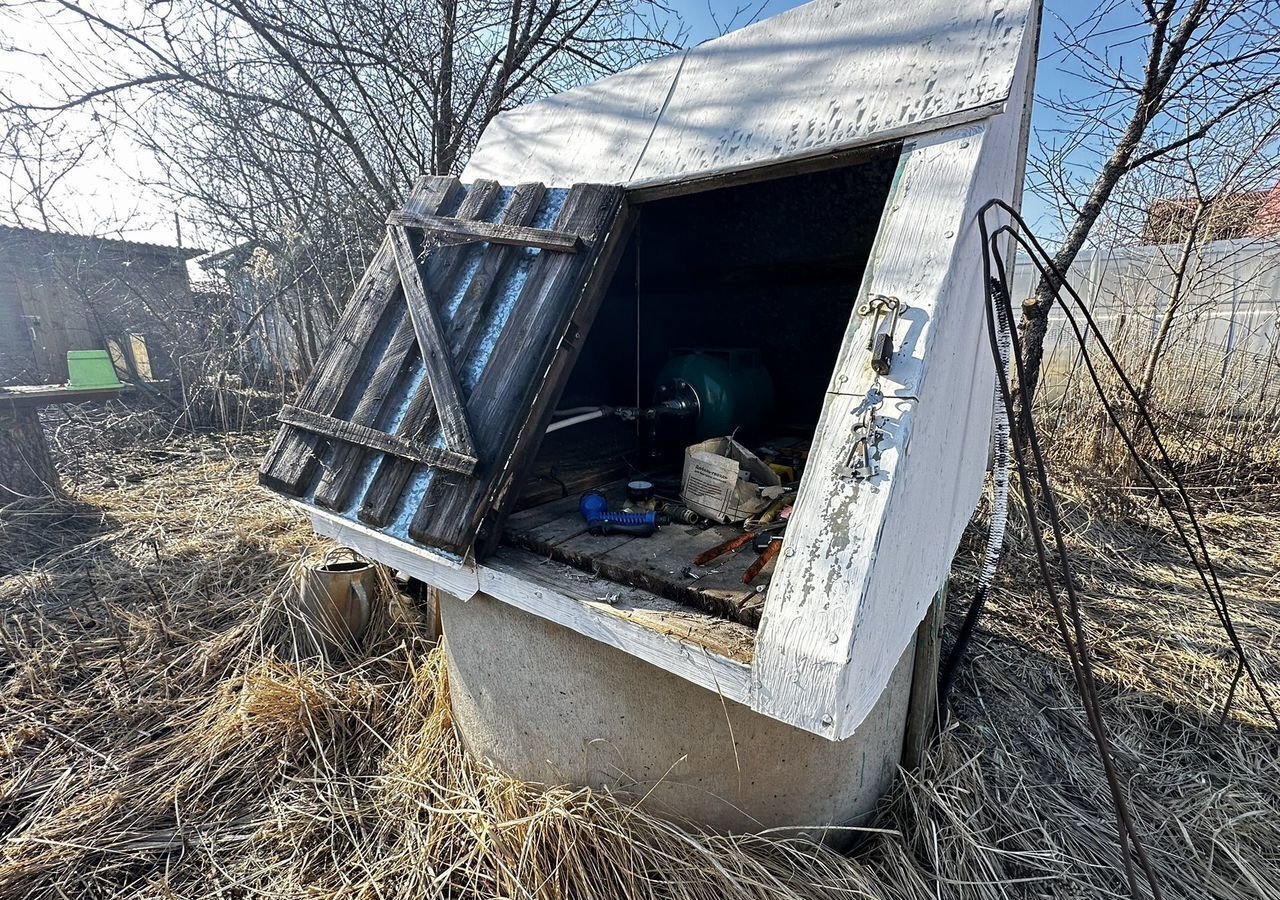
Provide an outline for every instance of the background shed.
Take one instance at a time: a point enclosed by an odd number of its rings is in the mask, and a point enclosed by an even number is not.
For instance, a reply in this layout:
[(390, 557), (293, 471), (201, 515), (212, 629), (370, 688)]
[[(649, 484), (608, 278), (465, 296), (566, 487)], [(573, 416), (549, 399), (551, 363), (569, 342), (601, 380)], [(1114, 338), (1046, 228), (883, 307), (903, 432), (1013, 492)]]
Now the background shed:
[(166, 379), (174, 374), (176, 357), (189, 346), (198, 348), (197, 335), (184, 333), (182, 318), (194, 302), (185, 261), (200, 254), (201, 250), (4, 226), (0, 226), (0, 381), (7, 384), (63, 382), (67, 379), (66, 351), (81, 349), (111, 349), (123, 377)]

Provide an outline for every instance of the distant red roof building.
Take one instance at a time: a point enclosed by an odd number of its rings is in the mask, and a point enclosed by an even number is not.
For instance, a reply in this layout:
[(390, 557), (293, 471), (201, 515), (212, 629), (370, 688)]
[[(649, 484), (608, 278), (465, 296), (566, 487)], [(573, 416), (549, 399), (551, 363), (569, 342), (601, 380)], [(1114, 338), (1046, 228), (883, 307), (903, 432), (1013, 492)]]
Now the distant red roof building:
[(1280, 182), (1266, 194), (1265, 199), (1256, 213), (1250, 229), (1246, 236), (1255, 237), (1270, 236), (1280, 234)]
[(1143, 244), (1151, 245), (1179, 243), (1185, 240), (1194, 222), (1198, 222), (1198, 241), (1232, 240), (1280, 234), (1280, 183), (1268, 191), (1233, 192), (1210, 200), (1202, 207), (1200, 201), (1193, 198), (1156, 200), (1149, 208), (1141, 240)]

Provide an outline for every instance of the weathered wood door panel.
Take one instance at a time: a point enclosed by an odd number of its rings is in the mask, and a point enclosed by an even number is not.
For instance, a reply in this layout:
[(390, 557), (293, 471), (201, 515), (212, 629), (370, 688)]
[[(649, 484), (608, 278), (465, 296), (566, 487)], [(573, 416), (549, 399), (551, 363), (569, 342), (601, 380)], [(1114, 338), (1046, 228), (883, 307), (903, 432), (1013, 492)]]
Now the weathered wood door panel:
[[(759, 631), (755, 669), (756, 708), (784, 719), (800, 710), (808, 728), (838, 740), (852, 732), (875, 703), (941, 581), (958, 540), (953, 509), (940, 492), (962, 486), (969, 504), (959, 522), (966, 520), (981, 487), (981, 470), (972, 473), (974, 458), (958, 437), (938, 441), (938, 450), (952, 449), (923, 468), (909, 468), (932, 445), (915, 441), (921, 407), (936, 420), (952, 421), (950, 384), (963, 384), (961, 368), (971, 369), (980, 347), (968, 325), (982, 321), (981, 294), (954, 289), (953, 272), (962, 260), (977, 265), (979, 248), (967, 229), (972, 179), (984, 146), (985, 129), (969, 126), (914, 141), (906, 147), (859, 295), (884, 294), (908, 303), (889, 376), (877, 376), (869, 367), (870, 317), (852, 317), (818, 424), (804, 478), (770, 588)], [(850, 479), (845, 466), (854, 444), (853, 427), (863, 417), (872, 388), (885, 396), (875, 415), (883, 433), (878, 475), (864, 480)], [(874, 569), (897, 564), (901, 557), (908, 564), (894, 585), (880, 585), (878, 596), (869, 587)], [(905, 536), (890, 544), (883, 536), (893, 515), (910, 524), (912, 553), (904, 554)], [(990, 426), (980, 407), (957, 427), (985, 436)], [(905, 509), (901, 497), (912, 481), (929, 488), (915, 509)], [(976, 394), (989, 410), (990, 389)], [(974, 242), (961, 245), (961, 234)]]
[(468, 553), (481, 523), (502, 514), (500, 503), (544, 429), (576, 353), (575, 335), (589, 326), (625, 228), (621, 226), (622, 189), (595, 184), (551, 191), (534, 182), (507, 189), (490, 180), (464, 187), (454, 178), (434, 177), (420, 181), (405, 208), (388, 216), (388, 236), (340, 321), (334, 337), (298, 401), (280, 412), (283, 427), (261, 467), (262, 484), (460, 558)]
[[(389, 239), (385, 238), (335, 328), (334, 334), (298, 400), (299, 407), (323, 416), (333, 415), (345, 401), (353, 384), (352, 375), (366, 353), (370, 341), (387, 315), (404, 315), (402, 310), (389, 311), (393, 293), (399, 285)], [(265, 486), (286, 494), (300, 495), (309, 484), (326, 443), (321, 435), (295, 427), (283, 427), (260, 467), (260, 481)], [(448, 209), (462, 191), (456, 178), (425, 179), (416, 185), (406, 205), (431, 212)]]
[[(532, 267), (509, 315), (509, 325), (494, 337), (493, 349), (469, 394), (468, 412), (478, 431), (478, 453), (496, 465), (483, 477), (463, 480), (450, 473), (435, 472), (408, 530), (412, 539), (445, 550), (461, 548), (475, 535), (497, 492), (502, 474), (495, 466), (521, 462), (510, 458), (522, 431), (543, 431), (568, 372), (568, 366), (552, 367), (557, 356), (566, 361), (575, 352), (577, 335), (568, 332), (588, 272), (582, 253), (545, 255)], [(618, 217), (623, 192), (612, 186), (579, 185), (568, 194), (555, 229), (591, 239), (604, 234)]]

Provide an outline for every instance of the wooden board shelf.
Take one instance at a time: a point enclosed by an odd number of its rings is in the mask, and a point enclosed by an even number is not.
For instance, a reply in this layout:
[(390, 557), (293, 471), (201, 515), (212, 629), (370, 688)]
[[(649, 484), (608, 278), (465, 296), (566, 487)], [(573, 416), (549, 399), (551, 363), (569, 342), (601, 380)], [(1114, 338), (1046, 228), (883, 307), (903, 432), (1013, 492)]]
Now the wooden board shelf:
[(0, 409), (34, 408), (49, 405), (113, 399), (132, 388), (129, 384), (102, 388), (89, 388), (75, 387), (65, 384), (52, 385), (12, 386), (0, 387)]
[[(759, 557), (749, 546), (703, 566), (692, 565), (695, 556), (743, 533), (740, 527), (715, 525), (708, 527), (671, 523), (650, 537), (590, 534), (578, 510), (580, 492), (517, 512), (508, 519), (503, 542), (624, 585), (637, 586), (660, 596), (753, 628), (758, 624), (771, 573), (767, 568), (750, 586), (742, 582), (746, 570)], [(609, 499), (611, 509), (623, 509), (626, 479), (609, 483), (599, 490)]]

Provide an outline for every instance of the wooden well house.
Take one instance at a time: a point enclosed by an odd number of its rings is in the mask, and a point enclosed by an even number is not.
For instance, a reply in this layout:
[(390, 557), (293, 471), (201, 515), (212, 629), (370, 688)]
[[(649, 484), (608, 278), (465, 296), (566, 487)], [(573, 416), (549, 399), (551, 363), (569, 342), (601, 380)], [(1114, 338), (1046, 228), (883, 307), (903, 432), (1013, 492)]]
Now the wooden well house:
[[(937, 600), (956, 548), (980, 496), (989, 444), (994, 376), (985, 340), (978, 210), (991, 197), (1020, 202), (1040, 9), (1032, 0), (819, 0), (686, 51), (502, 114), (488, 126), (462, 177), (425, 177), (387, 221), (387, 235), (303, 394), (281, 412), (282, 430), (261, 467), (262, 482), (305, 507), (316, 529), (439, 590), (456, 722), (469, 748), (525, 779), (603, 785), (726, 829), (855, 822), (876, 803), (933, 711)], [(743, 531), (739, 525), (671, 523), (646, 536), (589, 529), (579, 504), (587, 490), (622, 509), (627, 482), (680, 483), (684, 448), (710, 421), (749, 448), (798, 447), (799, 486), (773, 563), (751, 583), (743, 578), (757, 554), (748, 548), (701, 567), (694, 559)], [(664, 366), (691, 355), (768, 373), (767, 383), (740, 378), (727, 408), (703, 393), (694, 423), (663, 388)]]

